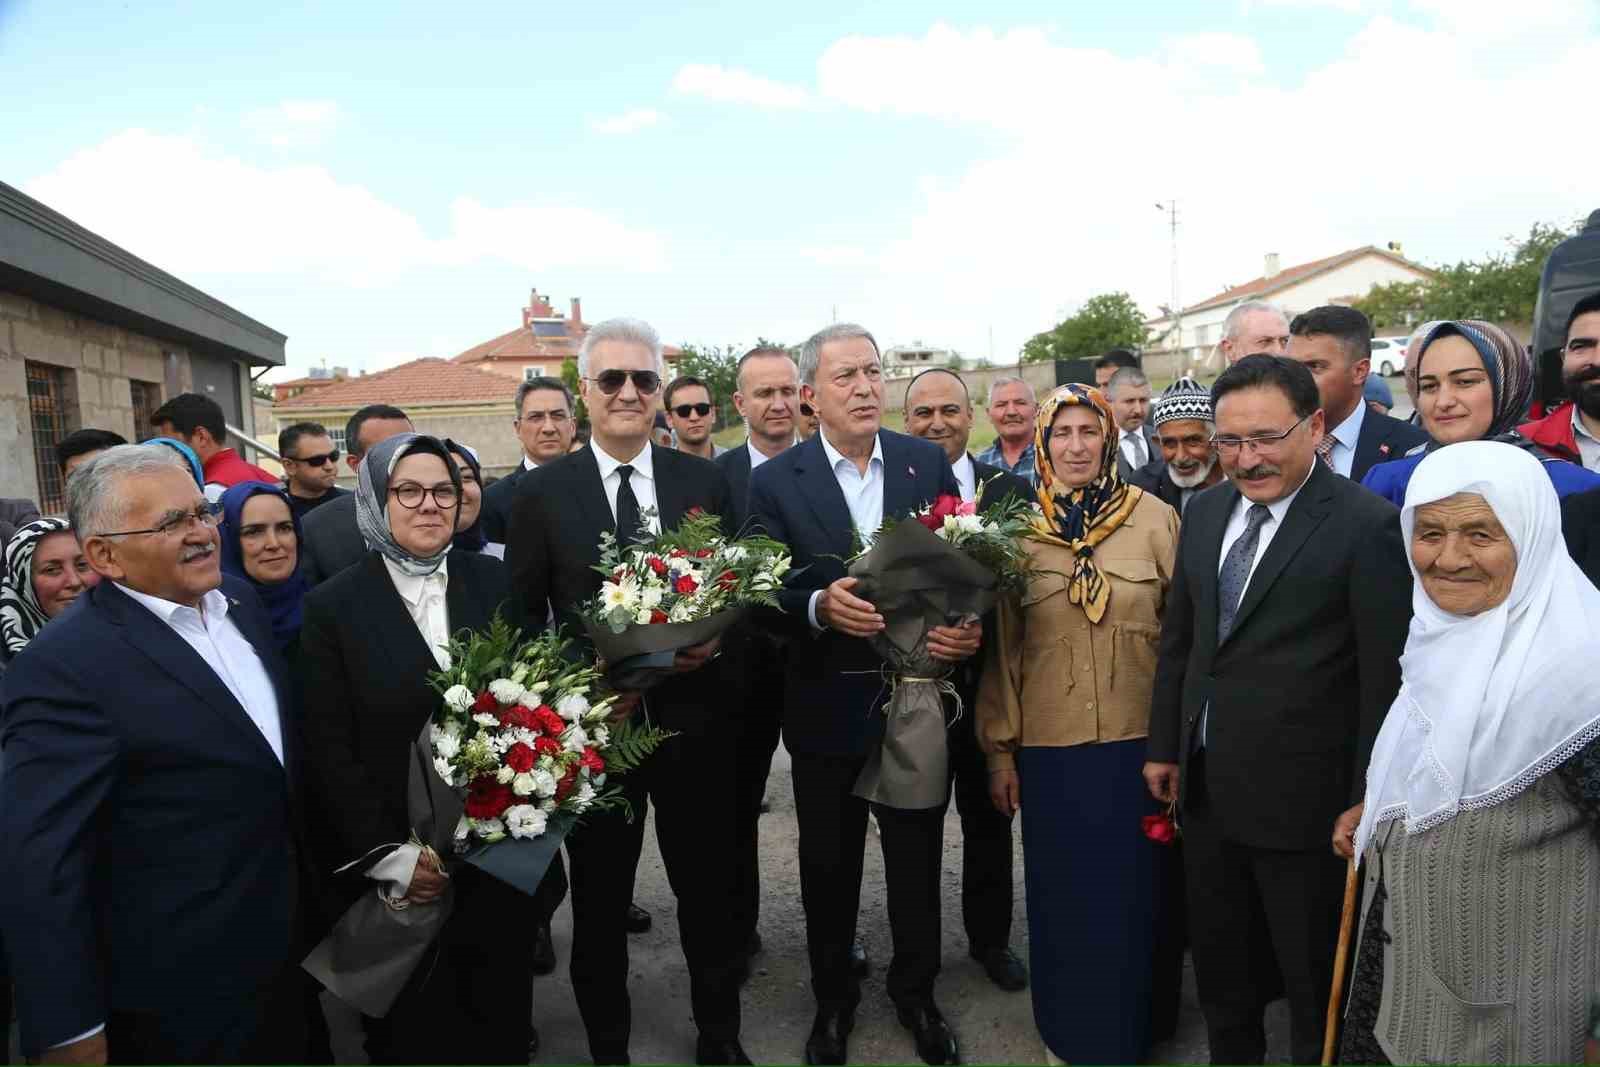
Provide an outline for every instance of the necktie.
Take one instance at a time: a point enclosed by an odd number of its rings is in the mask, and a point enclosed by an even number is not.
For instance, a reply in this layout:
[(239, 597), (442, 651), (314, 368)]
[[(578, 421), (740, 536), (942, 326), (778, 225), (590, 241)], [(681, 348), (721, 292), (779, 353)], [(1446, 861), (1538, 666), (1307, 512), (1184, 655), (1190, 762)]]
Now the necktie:
[(1337, 443), (1337, 439), (1330, 433), (1324, 436), (1315, 449), (1318, 457), (1330, 470), (1335, 470), (1332, 458), (1332, 452)]
[(1134, 469), (1142, 469), (1149, 461), (1145, 442), (1142, 432), (1137, 431), (1125, 434), (1125, 440), (1129, 446), (1129, 460)]
[(620, 479), (616, 500), (616, 538), (619, 545), (631, 544), (640, 530), (640, 517), (638, 503), (629, 480), (634, 470), (631, 465), (624, 464), (616, 468)]
[(1247, 528), (1230, 547), (1218, 576), (1218, 645), (1222, 643), (1230, 633), (1244, 591), (1247, 586), (1257, 549), (1261, 529), (1271, 516), (1267, 506), (1258, 503), (1252, 505), (1247, 514)]

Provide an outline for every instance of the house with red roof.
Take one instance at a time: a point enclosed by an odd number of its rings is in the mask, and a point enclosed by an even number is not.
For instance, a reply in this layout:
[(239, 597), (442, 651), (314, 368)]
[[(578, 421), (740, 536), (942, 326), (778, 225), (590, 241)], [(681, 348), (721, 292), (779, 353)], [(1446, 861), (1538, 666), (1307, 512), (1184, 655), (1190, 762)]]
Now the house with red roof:
[[(582, 318), (581, 300), (575, 297), (570, 300), (570, 314), (564, 315), (555, 310), (548, 296), (540, 294), (535, 287), (531, 292), (529, 304), (521, 310), (522, 326), (480, 343), (453, 357), (452, 362), (471, 366), (520, 381), (539, 376), (559, 377), (562, 364), (567, 358), (576, 359), (579, 347), (590, 326)], [(675, 362), (682, 350), (666, 344), (663, 355), (668, 363)]]

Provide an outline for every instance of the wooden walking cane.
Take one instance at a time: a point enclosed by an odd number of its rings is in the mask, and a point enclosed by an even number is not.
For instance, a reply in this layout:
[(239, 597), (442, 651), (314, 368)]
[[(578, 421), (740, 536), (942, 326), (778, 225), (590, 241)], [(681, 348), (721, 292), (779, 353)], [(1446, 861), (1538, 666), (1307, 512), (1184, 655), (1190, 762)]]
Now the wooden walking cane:
[(1324, 1066), (1333, 1064), (1339, 1028), (1339, 1015), (1344, 988), (1350, 946), (1354, 925), (1358, 885), (1358, 864), (1353, 856), (1348, 862), (1343, 904), (1326, 1024), (1322, 1062)]

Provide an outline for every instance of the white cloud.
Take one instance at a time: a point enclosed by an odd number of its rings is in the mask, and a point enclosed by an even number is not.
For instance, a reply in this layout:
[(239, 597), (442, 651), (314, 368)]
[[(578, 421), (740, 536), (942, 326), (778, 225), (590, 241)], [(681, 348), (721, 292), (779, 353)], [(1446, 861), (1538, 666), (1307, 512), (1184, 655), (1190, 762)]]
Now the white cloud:
[(674, 78), (673, 87), (678, 93), (703, 97), (721, 102), (742, 103), (769, 109), (795, 109), (808, 107), (812, 103), (809, 93), (804, 89), (768, 79), (737, 68), (725, 68), (719, 65), (689, 64), (681, 68)]
[(803, 258), (819, 265), (828, 267), (865, 265), (874, 262), (874, 257), (865, 249), (858, 246), (846, 245), (828, 245), (826, 246), (809, 246), (800, 248), (797, 253)]
[(643, 108), (630, 110), (622, 114), (590, 121), (590, 128), (597, 133), (617, 135), (631, 134), (658, 124), (666, 117), (654, 109)]
[(214, 151), (192, 138), (131, 128), (79, 152), (24, 186), (30, 194), (99, 234), (180, 277), (217, 273), (305, 278), (362, 288), (380, 288), (410, 270), (488, 261), (520, 266), (602, 265), (622, 270), (659, 270), (665, 262), (664, 242), (654, 233), (634, 229), (589, 208), (558, 204), (483, 205), (469, 196), (458, 197), (450, 206), (451, 232), (432, 238), (412, 213), (387, 202), (362, 185), (341, 180), (319, 165), (265, 167)]
[(258, 140), (279, 148), (302, 147), (318, 144), (330, 136), (341, 117), (337, 104), (329, 100), (308, 100), (286, 100), (274, 105), (247, 111), (243, 118), (243, 126)]

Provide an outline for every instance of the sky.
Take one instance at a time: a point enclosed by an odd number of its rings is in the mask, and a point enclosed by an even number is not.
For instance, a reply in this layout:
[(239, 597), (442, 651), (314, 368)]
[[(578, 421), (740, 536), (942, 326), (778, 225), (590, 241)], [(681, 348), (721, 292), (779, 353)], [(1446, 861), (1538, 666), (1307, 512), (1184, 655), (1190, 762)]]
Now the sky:
[(1096, 293), (1125, 290), (1153, 317), (1173, 298), (1172, 241), (1163, 204), (1177, 201), (1178, 297), (1186, 305), (1259, 275), (1268, 252), (1288, 265), (1390, 240), (1427, 265), (1483, 256), (1537, 221), (1568, 223), (1600, 205), (1600, 143), (1585, 126), (1600, 60), (1600, 0), (1174, 0), (1114, 4), (905, 2), (868, 5), (428, 3), (0, 2), (0, 179), (289, 337), (287, 377), (318, 365), (374, 370), (422, 356), (449, 356), (516, 327), (533, 287), (563, 308), (578, 295), (588, 322), (622, 314), (650, 320), (668, 343), (741, 346), (761, 337), (794, 344), (833, 320), (862, 322), (886, 344), (922, 342), (1001, 362)]

